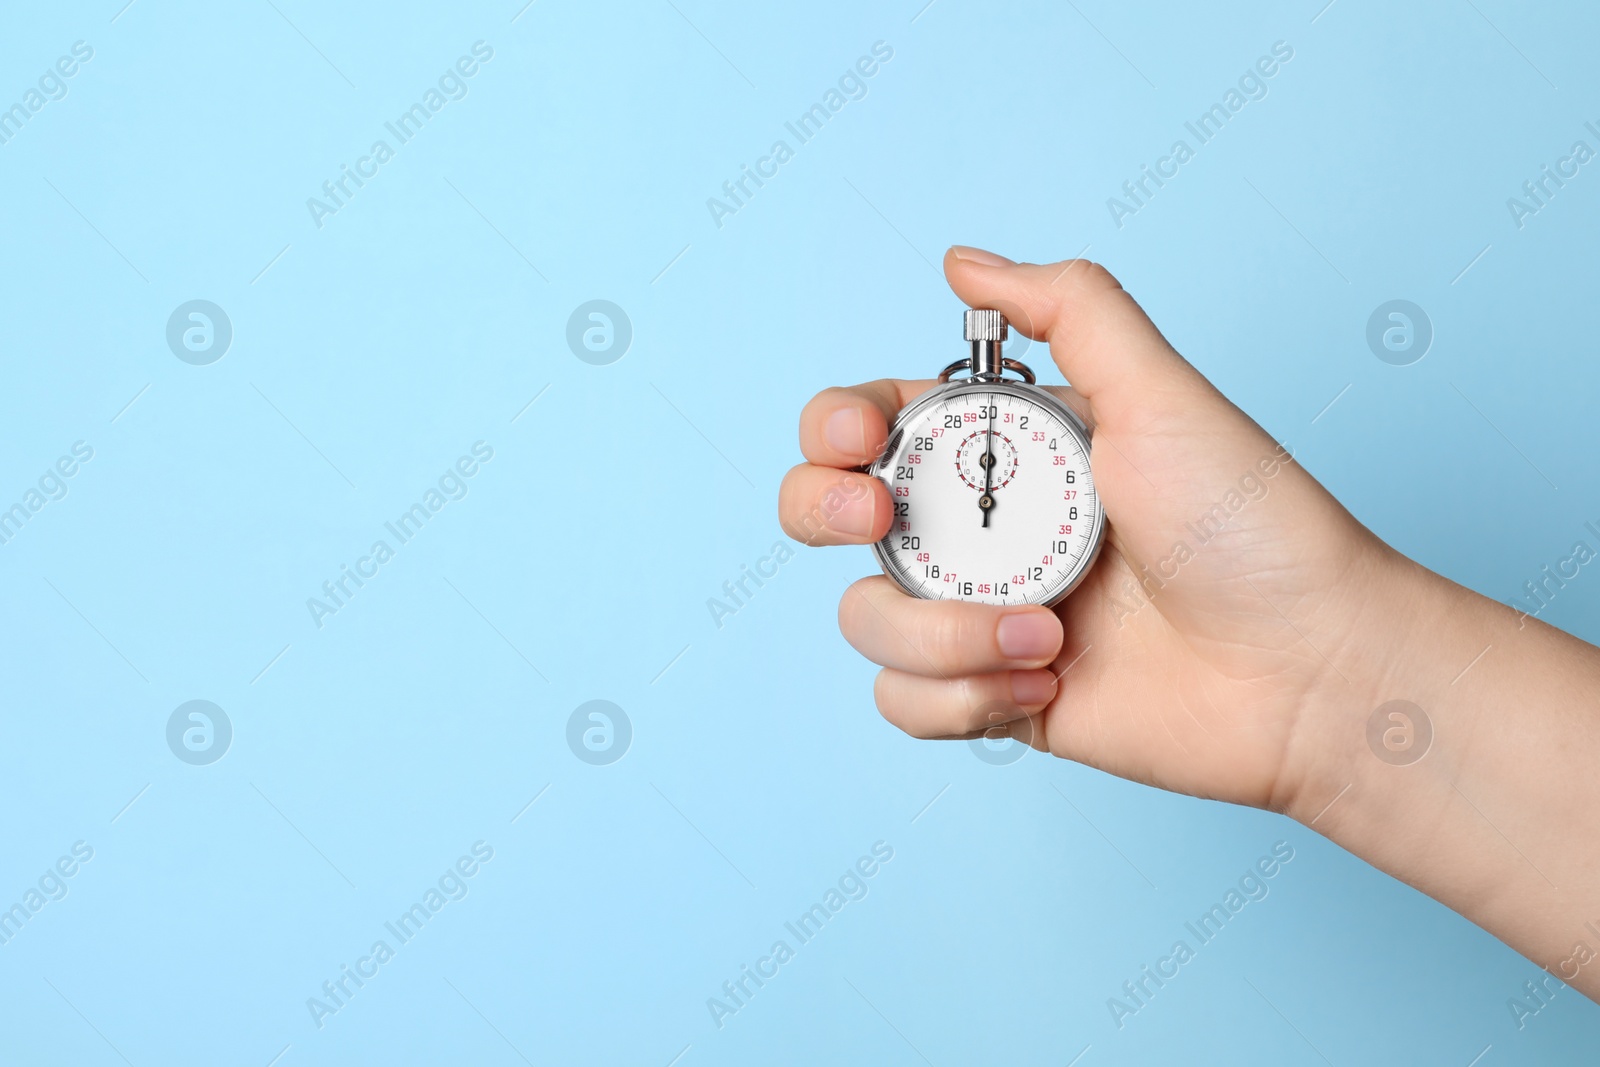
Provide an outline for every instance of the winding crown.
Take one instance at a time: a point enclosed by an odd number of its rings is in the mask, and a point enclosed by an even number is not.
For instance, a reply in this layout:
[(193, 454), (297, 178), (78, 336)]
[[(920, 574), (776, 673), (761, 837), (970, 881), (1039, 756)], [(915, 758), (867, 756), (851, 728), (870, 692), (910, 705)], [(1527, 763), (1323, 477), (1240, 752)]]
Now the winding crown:
[(975, 341), (1006, 341), (1008, 330), (1006, 320), (1000, 311), (992, 309), (970, 309), (965, 312), (965, 339), (970, 342)]

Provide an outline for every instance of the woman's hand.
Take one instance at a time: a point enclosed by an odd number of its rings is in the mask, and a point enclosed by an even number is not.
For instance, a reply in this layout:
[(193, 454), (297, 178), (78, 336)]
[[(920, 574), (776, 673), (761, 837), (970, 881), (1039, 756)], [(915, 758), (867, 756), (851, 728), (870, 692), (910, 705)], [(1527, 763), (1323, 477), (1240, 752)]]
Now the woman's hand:
[[(1004, 309), (1013, 328), (1045, 342), (1071, 389), (1057, 390), (1092, 428), (1092, 470), (1108, 524), (1102, 555), (1080, 587), (1056, 608), (1006, 607), (910, 598), (881, 575), (863, 579), (846, 592), (838, 613), (843, 634), (859, 652), (884, 667), (875, 686), (878, 706), (888, 721), (921, 738), (1007, 729), (1037, 747), (1139, 781), (1200, 796), (1285, 810), (1305, 775), (1300, 748), (1317, 743), (1312, 710), (1349, 690), (1338, 665), (1359, 641), (1369, 595), (1395, 559), (1271, 438), (1175, 352), (1135, 302), (1106, 271), (1093, 263), (1018, 264), (975, 250), (955, 248), (944, 259), (950, 285), (969, 305)], [(882, 483), (849, 470), (877, 459), (896, 413), (935, 382), (881, 381), (819, 394), (801, 414), (800, 440), (807, 462), (791, 471), (783, 484), (781, 514), (791, 535), (813, 543), (866, 544), (886, 535), (893, 507)]]
[[(1268, 435), (1181, 358), (1110, 275), (1093, 263), (1017, 264), (978, 250), (954, 248), (944, 262), (951, 286), (968, 304), (1004, 310), (1014, 328), (1043, 341), (1072, 387), (1059, 392), (1093, 428), (1091, 466), (1108, 524), (1103, 553), (1085, 581), (1055, 610), (912, 599), (879, 575), (852, 585), (839, 607), (840, 627), (855, 649), (884, 667), (875, 686), (878, 706), (889, 721), (920, 738), (971, 735), (1003, 726), (1043, 750), (1166, 789), (1283, 811), (1483, 926), (1592, 998), (1600, 987), (1600, 650), (1448, 582), (1394, 552), (1357, 522)], [(784, 479), (779, 510), (790, 535), (814, 544), (866, 544), (887, 534), (893, 508), (882, 482), (850, 470), (877, 459), (895, 414), (934, 382), (883, 381), (817, 395), (802, 412), (800, 438), (806, 460)], [(1386, 752), (1391, 722), (1417, 749)], [(1418, 722), (1390, 720), (1394, 699)]]

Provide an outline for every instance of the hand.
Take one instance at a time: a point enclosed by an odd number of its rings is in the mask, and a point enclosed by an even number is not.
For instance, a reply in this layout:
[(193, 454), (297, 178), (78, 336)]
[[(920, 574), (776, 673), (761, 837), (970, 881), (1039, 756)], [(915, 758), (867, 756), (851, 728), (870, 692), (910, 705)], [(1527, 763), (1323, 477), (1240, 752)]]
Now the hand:
[[(1275, 442), (1179, 356), (1109, 274), (1092, 264), (1019, 265), (978, 250), (955, 248), (944, 260), (950, 285), (969, 305), (1001, 308), (1020, 332), (1044, 341), (1072, 388), (1056, 390), (1093, 428), (1091, 465), (1108, 524), (1102, 556), (1083, 583), (1055, 610), (911, 599), (880, 575), (860, 580), (842, 598), (839, 624), (852, 646), (883, 667), (875, 687), (878, 706), (889, 721), (917, 737), (961, 736), (1006, 722), (1037, 748), (1165, 789), (1283, 811), (1486, 928), (1560, 979), (1600, 1000), (1600, 739), (1600, 649), (1453, 584), (1397, 554), (1358, 523)], [(880, 381), (818, 394), (800, 416), (803, 463), (783, 481), (779, 512), (790, 535), (814, 544), (869, 544), (888, 532), (893, 506), (881, 481), (850, 470), (878, 457), (894, 414), (935, 382)], [(1390, 699), (1406, 699), (1428, 720), (1430, 744), (1406, 759), (1387, 759), (1367, 730)]]
[[(840, 629), (858, 651), (883, 667), (875, 687), (878, 708), (889, 721), (917, 737), (969, 736), (1004, 721), (1037, 748), (1167, 789), (1284, 811), (1307, 772), (1306, 760), (1321, 744), (1314, 710), (1329, 700), (1348, 699), (1348, 683), (1327, 656), (1349, 658), (1378, 580), (1401, 560), (1359, 524), (1273, 440), (1174, 351), (1134, 301), (1103, 268), (1091, 263), (1017, 264), (978, 250), (955, 248), (944, 259), (949, 284), (970, 306), (1003, 308), (1013, 328), (1050, 344), (1051, 355), (1073, 388), (1055, 390), (1092, 426), (1092, 470), (1108, 522), (1104, 550), (1084, 584), (1054, 610), (913, 599), (880, 575), (863, 579), (848, 590), (839, 608)], [(801, 413), (800, 443), (807, 462), (788, 473), (781, 491), (780, 514), (790, 535), (814, 544), (868, 544), (887, 534), (892, 509), (887, 489), (875, 479), (848, 471), (878, 457), (895, 414), (935, 382), (881, 381), (820, 393)]]

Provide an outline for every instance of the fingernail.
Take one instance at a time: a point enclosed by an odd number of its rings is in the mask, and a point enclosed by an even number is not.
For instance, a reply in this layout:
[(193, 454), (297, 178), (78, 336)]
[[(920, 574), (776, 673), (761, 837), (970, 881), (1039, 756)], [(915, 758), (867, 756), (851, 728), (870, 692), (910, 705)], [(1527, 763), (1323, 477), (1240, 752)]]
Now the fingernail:
[(1014, 265), (1013, 261), (988, 251), (968, 246), (953, 245), (950, 250), (960, 260), (977, 263), (981, 265), (995, 267)]
[(997, 627), (997, 642), (1003, 655), (1016, 660), (1037, 660), (1050, 658), (1058, 651), (1062, 638), (1062, 629), (1054, 616), (1046, 612), (1034, 611), (1003, 616)]
[(864, 416), (861, 408), (852, 406), (838, 410), (826, 419), (823, 429), (824, 441), (834, 450), (852, 456), (860, 456), (866, 453)]
[(840, 508), (828, 515), (826, 519), (827, 525), (835, 531), (844, 535), (864, 538), (871, 536), (875, 517), (875, 495), (868, 493), (859, 498), (853, 499), (847, 497)]
[(1056, 684), (1053, 674), (1047, 671), (1012, 672), (1011, 681), (1014, 701), (1020, 705), (1028, 706), (1047, 704), (1056, 693)]

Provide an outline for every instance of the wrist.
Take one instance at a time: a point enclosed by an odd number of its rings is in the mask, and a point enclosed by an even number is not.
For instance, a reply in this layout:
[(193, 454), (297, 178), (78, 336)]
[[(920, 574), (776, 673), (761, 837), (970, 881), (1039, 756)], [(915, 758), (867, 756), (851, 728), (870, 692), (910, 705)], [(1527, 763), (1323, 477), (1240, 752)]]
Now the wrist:
[[(1295, 736), (1296, 769), (1284, 813), (1486, 928), (1542, 965), (1555, 966), (1587, 920), (1600, 920), (1600, 857), (1570, 842), (1600, 838), (1600, 792), (1590, 771), (1600, 740), (1589, 706), (1592, 693), (1600, 689), (1600, 656), (1593, 648), (1392, 554), (1363, 594), (1369, 602), (1347, 647), (1334, 660), (1341, 673), (1306, 709)], [(1599, 970), (1579, 984), (1600, 985)]]
[(1468, 645), (1493, 625), (1484, 608), (1497, 608), (1373, 540), (1347, 574), (1338, 610), (1344, 623), (1332, 630), (1338, 642), (1325, 650), (1328, 668), (1298, 714), (1287, 757), (1279, 810), (1307, 826), (1341, 841), (1362, 831), (1363, 813), (1378, 815), (1403, 792), (1412, 804), (1448, 788), (1453, 775), (1440, 773), (1452, 759), (1437, 747), (1441, 716), (1454, 728), (1460, 708), (1447, 698), (1488, 642), (1487, 637), (1468, 650)]

